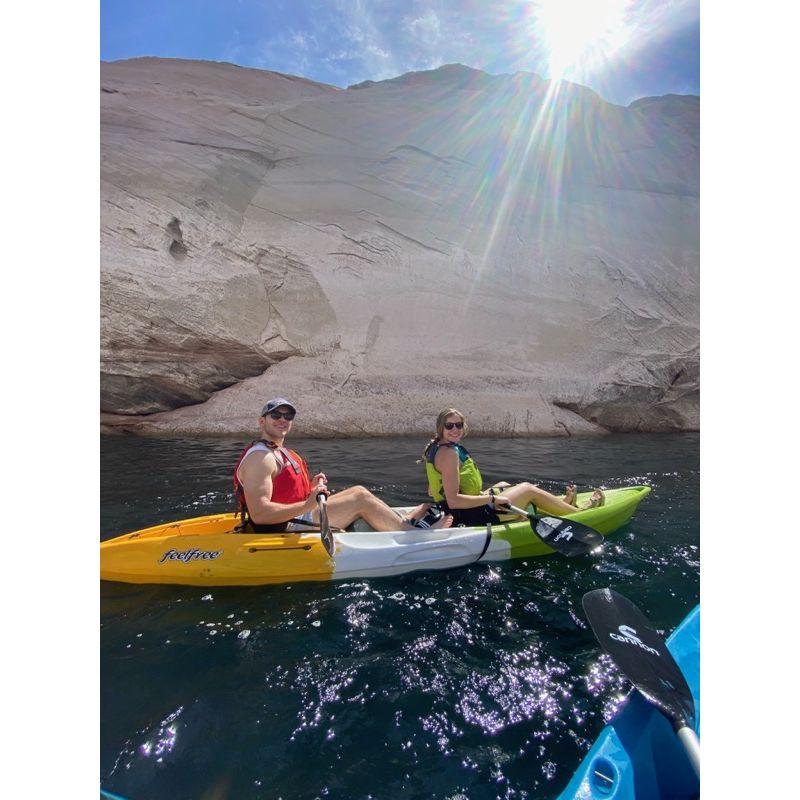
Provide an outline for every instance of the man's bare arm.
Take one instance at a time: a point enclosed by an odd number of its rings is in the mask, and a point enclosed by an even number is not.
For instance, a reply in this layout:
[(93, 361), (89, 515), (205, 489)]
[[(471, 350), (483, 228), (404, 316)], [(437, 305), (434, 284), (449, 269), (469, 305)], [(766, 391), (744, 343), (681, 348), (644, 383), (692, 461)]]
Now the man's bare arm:
[(246, 457), (239, 468), (239, 475), (244, 491), (250, 518), (257, 524), (276, 524), (290, 520), (311, 510), (316, 507), (316, 500), (313, 494), (306, 500), (289, 504), (275, 503), (271, 501), (273, 489), (273, 478), (278, 472), (277, 461), (272, 453), (257, 450)]

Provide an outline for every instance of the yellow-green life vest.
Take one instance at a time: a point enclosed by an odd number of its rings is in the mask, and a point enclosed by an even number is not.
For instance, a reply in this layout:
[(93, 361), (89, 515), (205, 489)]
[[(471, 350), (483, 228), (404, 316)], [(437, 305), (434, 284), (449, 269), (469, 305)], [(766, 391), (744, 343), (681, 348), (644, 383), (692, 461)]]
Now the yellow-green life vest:
[(469, 495), (477, 495), (481, 493), (483, 484), (481, 474), (467, 450), (461, 444), (449, 445), (434, 444), (427, 455), (425, 464), (428, 481), (428, 492), (435, 502), (440, 502), (444, 500), (442, 476), (435, 466), (433, 461), (440, 446), (454, 447), (459, 457), (459, 493)]

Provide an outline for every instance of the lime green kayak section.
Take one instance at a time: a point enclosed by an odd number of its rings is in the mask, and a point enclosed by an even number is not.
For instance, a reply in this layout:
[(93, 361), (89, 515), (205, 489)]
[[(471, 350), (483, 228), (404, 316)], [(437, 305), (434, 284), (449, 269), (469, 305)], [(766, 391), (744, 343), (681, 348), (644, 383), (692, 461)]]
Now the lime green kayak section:
[[(238, 519), (232, 514), (220, 514), (162, 524), (104, 541), (100, 546), (101, 579), (120, 582), (210, 586), (241, 586), (396, 575), (419, 570), (448, 569), (482, 561), (496, 561), (552, 554), (553, 550), (532, 533), (529, 521), (515, 518), (492, 527), (490, 539), (485, 527), (382, 532), (359, 530), (334, 533), (335, 551), (332, 559), (325, 551), (318, 532), (270, 534), (236, 533)], [(606, 502), (601, 507), (578, 511), (566, 517), (585, 523), (608, 536), (630, 520), (642, 499), (651, 491), (649, 486), (605, 490)], [(579, 505), (591, 495), (587, 493), (578, 496)]]
[[(604, 506), (588, 509), (564, 516), (565, 519), (572, 519), (587, 525), (606, 536), (611, 534), (630, 521), (640, 501), (651, 492), (650, 486), (636, 486), (628, 488), (604, 490), (606, 500)], [(498, 528), (495, 535), (506, 540), (510, 544), (512, 558), (547, 555), (554, 551), (537, 537), (532, 537), (528, 525), (513, 524), (506, 527), (505, 531)], [(577, 501), (579, 506), (590, 498), (591, 492), (578, 494)]]

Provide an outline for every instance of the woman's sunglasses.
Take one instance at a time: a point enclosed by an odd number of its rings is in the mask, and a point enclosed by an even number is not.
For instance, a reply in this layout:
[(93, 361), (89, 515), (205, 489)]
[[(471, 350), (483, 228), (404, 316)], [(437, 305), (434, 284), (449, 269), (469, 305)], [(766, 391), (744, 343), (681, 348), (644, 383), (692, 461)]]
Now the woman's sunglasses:
[(271, 411), (268, 415), (274, 420), (279, 420), (282, 418), (288, 421), (291, 421), (295, 418), (296, 412), (294, 411), (281, 412), (277, 411)]
[(444, 428), (448, 430), (455, 428), (459, 430), (463, 429), (464, 425), (464, 422), (444, 422)]

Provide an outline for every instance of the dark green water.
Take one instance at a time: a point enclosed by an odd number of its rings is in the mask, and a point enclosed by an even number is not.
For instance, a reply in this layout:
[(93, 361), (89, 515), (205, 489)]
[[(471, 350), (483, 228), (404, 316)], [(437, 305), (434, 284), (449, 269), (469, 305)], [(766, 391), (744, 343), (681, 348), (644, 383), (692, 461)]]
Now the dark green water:
[[(635, 600), (659, 629), (672, 630), (699, 599), (699, 436), (683, 435), (616, 435), (599, 439), (494, 440), (472, 437), (466, 442), (488, 480), (535, 480), (546, 488), (562, 490), (565, 481), (610, 487), (646, 483), (654, 488), (629, 525), (609, 540), (600, 554), (570, 561), (557, 556), (412, 575), (336, 583), (217, 589), (101, 584), (101, 780), (103, 787), (136, 800), (217, 800), (341, 798), (475, 800), (502, 798), (553, 798), (561, 791), (626, 686), (598, 649), (583, 617), (579, 599), (589, 589), (610, 585)], [(230, 470), (242, 442), (216, 439), (148, 440), (104, 437), (101, 442), (101, 517), (103, 538), (171, 519), (230, 510)], [(424, 500), (423, 472), (416, 463), (423, 440), (295, 440), (291, 444), (328, 475), (332, 489), (362, 482), (392, 505)]]

